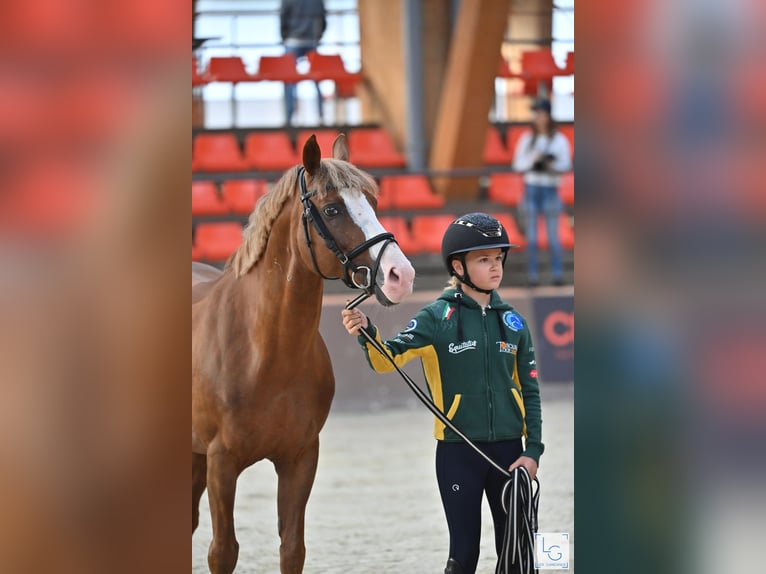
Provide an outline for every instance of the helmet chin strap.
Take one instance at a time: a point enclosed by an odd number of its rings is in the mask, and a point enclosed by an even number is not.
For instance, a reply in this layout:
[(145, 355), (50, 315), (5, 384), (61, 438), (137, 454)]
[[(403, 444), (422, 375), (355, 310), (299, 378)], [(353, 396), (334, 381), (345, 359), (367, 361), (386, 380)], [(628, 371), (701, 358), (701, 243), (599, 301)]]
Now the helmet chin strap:
[(458, 280), (467, 285), (473, 289), (481, 293), (490, 294), (494, 291), (481, 288), (475, 285), (472, 281), (469, 276), (465, 259), (465, 254), (460, 254), (459, 259), (462, 265), (464, 272), (462, 276), (457, 274), (453, 268), (453, 273)]

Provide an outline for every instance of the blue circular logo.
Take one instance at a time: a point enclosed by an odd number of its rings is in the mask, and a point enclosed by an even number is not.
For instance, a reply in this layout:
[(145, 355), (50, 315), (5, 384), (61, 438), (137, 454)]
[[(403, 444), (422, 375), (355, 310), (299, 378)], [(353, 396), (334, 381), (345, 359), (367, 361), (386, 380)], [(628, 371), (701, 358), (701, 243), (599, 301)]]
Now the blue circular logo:
[(503, 314), (503, 320), (506, 326), (510, 329), (514, 331), (518, 331), (523, 328), (523, 321), (519, 315), (513, 312), (508, 311)]
[(411, 319), (407, 326), (404, 330), (403, 332), (408, 332), (414, 330), (417, 326), (417, 321), (414, 317), (413, 319)]

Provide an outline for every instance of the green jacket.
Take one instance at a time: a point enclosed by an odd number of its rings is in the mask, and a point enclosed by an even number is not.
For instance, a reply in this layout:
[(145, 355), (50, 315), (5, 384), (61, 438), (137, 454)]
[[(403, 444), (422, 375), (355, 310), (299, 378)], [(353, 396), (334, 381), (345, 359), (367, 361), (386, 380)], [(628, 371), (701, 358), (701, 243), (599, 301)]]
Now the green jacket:
[[(370, 323), (368, 333), (385, 346), (397, 365), (401, 366), (417, 356), (421, 359), (426, 381), (434, 404), (471, 440), (488, 442), (526, 437), (525, 455), (538, 461), (544, 449), (541, 439), (541, 408), (533, 343), (526, 320), (494, 292), (485, 311), (470, 297), (453, 289), (444, 291), (437, 300), (420, 310), (404, 330), (388, 341), (382, 342), (376, 327)], [(393, 366), (360, 335), (357, 339), (365, 350), (369, 364), (378, 373), (393, 371)], [(435, 439), (456, 442), (462, 440), (435, 418)], [(458, 316), (460, 321), (463, 337), (458, 341)]]

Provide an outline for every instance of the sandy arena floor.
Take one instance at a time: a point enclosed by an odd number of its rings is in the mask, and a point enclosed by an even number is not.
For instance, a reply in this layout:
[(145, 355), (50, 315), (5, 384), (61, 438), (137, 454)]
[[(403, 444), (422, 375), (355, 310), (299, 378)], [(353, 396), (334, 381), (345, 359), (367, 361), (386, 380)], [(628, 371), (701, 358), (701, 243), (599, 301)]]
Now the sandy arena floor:
[[(333, 410), (321, 435), (319, 468), (307, 510), (305, 574), (377, 574), (384, 572), (435, 574), (442, 572), (447, 558), (448, 535), (436, 484), (433, 459), (435, 444), (432, 434), (433, 417), (421, 406), (368, 413)], [(546, 447), (539, 473), (542, 488), (539, 513), (540, 532), (569, 532), (574, 543), (573, 474), (573, 384), (552, 384), (543, 390), (543, 437)], [(276, 503), (276, 476), (270, 461), (261, 461), (244, 472), (239, 479), (235, 515), (240, 551), (236, 573), (279, 573)], [(206, 494), (200, 506), (200, 526), (192, 539), (192, 573), (207, 573), (207, 550), (212, 534)], [(495, 555), (488, 507), (485, 502), (481, 556), (477, 573), (494, 573)]]

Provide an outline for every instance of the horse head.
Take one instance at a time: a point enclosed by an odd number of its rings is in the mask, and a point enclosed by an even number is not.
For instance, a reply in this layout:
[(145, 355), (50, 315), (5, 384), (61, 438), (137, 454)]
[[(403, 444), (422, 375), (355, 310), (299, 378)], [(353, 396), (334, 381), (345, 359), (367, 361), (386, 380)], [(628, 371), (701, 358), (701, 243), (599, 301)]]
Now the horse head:
[(305, 143), (302, 154), (302, 168), (298, 177), (303, 208), (303, 232), (305, 240), (301, 242), (303, 259), (325, 278), (341, 278), (349, 287), (364, 289), (374, 294), (381, 304), (387, 306), (397, 304), (412, 292), (415, 273), (413, 266), (400, 249), (393, 236), (385, 230), (375, 214), (377, 186), (371, 177), (348, 162), (349, 154), (345, 137), (342, 133), (333, 142), (333, 157), (323, 159), (314, 134)]

